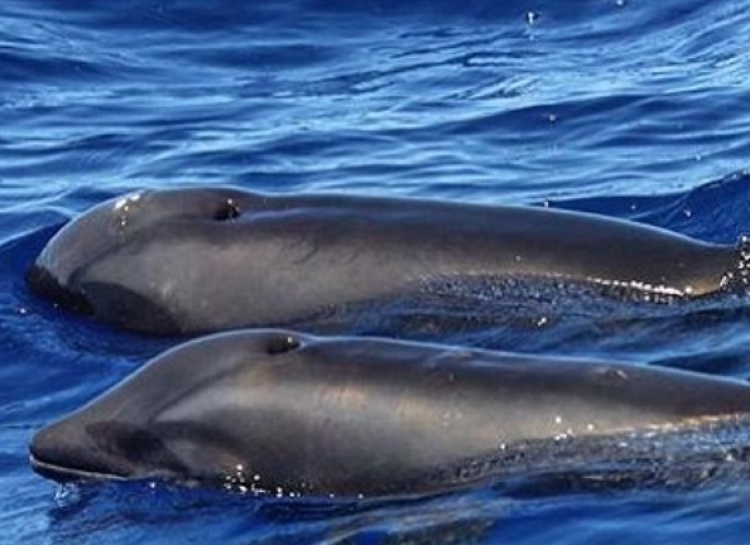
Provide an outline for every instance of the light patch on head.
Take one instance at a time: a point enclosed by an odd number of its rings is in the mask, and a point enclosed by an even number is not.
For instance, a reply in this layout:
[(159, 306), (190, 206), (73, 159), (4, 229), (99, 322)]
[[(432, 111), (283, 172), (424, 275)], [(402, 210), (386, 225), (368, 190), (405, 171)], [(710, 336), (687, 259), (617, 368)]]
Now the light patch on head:
[(114, 211), (119, 211), (127, 208), (129, 204), (136, 203), (140, 200), (142, 196), (142, 192), (139, 191), (126, 195), (115, 202), (114, 207)]
[(142, 198), (142, 192), (135, 192), (118, 199), (113, 206), (113, 211), (118, 215), (119, 221), (119, 227), (123, 228), (127, 226), (128, 222), (128, 215), (131, 210), (131, 205), (136, 203)]

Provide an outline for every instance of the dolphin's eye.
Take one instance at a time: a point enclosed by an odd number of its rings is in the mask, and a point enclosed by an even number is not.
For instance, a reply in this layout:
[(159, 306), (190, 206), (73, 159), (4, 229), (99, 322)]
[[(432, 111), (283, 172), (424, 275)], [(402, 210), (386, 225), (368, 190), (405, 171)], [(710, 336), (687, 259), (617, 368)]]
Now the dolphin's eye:
[(267, 353), (270, 355), (275, 355), (287, 353), (299, 348), (301, 344), (298, 339), (289, 335), (278, 337), (270, 340), (266, 348)]
[(235, 219), (240, 216), (240, 209), (238, 205), (232, 199), (228, 199), (214, 212), (213, 219), (216, 221), (227, 221)]

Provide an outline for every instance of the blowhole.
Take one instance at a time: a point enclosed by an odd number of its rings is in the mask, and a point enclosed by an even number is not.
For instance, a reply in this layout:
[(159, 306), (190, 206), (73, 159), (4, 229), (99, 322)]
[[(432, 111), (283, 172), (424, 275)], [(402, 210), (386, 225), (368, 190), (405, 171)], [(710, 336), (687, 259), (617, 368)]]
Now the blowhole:
[(292, 352), (301, 346), (301, 342), (295, 337), (287, 335), (288, 336), (278, 337), (270, 340), (267, 346), (266, 350), (269, 355), (277, 355)]
[(213, 219), (216, 221), (230, 221), (240, 216), (240, 208), (232, 201), (234, 200), (228, 199), (214, 214)]

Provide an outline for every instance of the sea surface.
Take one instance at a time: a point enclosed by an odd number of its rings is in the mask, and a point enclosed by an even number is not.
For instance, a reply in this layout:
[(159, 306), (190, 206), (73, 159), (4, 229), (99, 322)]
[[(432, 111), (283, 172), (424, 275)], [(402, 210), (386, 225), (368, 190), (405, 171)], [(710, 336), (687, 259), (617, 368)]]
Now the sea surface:
[[(745, 544), (750, 538), (750, 435), (742, 424), (644, 445), (661, 453), (597, 471), (583, 458), (572, 469), (540, 475), (531, 468), (463, 490), (431, 497), (358, 502), (294, 501), (143, 483), (60, 487), (35, 475), (28, 466), (27, 446), (34, 431), (96, 396), (176, 341), (129, 334), (59, 311), (26, 290), (23, 272), (47, 240), (64, 222), (105, 199), (143, 188), (228, 185), (272, 193), (335, 192), (558, 207), (589, 211), (649, 223), (707, 240), (732, 244), (750, 231), (750, 113), (750, 0), (523, 0), (410, 0), (167, 1), (1, 0), (0, 5), (0, 543), (37, 544), (390, 544), (399, 543), (608, 544)], [(665, 365), (742, 379), (750, 378), (750, 302), (740, 296), (701, 305), (652, 305), (631, 301), (601, 302), (599, 308), (553, 294), (517, 294), (515, 304), (503, 306), (482, 293), (473, 309), (450, 328), (408, 328), (393, 335), (527, 352), (606, 357), (647, 365)]]

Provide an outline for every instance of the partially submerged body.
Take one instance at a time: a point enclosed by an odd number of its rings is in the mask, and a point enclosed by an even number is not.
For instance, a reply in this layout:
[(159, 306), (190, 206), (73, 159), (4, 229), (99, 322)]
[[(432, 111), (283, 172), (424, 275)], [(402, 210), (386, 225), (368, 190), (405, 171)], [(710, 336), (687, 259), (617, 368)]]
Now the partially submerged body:
[(160, 334), (192, 334), (244, 327), (294, 326), (337, 307), (404, 297), (477, 279), (501, 281), (518, 277), (556, 279), (642, 293), (652, 299), (692, 298), (717, 293), (744, 281), (745, 254), (732, 247), (709, 244), (655, 228), (599, 216), (548, 209), (473, 205), (421, 200), (327, 195), (309, 196), (271, 196), (226, 189), (186, 189), (139, 193), (97, 206), (60, 230), (43, 251), (26, 277), (33, 290), (65, 306), (127, 329)]
[(482, 463), (526, 442), (553, 447), (560, 439), (608, 437), (626, 433), (662, 431), (707, 420), (747, 413), (750, 408), (750, 386), (742, 382), (678, 371), (607, 362), (516, 355), (369, 338), (322, 338), (279, 329), (219, 334), (187, 343), (156, 358), (132, 377), (77, 412), (39, 432), (31, 445), (32, 463), (39, 472), (57, 479), (163, 479), (185, 484), (215, 486), (292, 495), (376, 496), (440, 491), (456, 485), (456, 475), (466, 474), (469, 481), (488, 477), (498, 466), (484, 469)]

